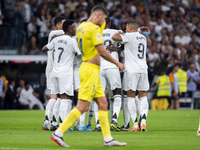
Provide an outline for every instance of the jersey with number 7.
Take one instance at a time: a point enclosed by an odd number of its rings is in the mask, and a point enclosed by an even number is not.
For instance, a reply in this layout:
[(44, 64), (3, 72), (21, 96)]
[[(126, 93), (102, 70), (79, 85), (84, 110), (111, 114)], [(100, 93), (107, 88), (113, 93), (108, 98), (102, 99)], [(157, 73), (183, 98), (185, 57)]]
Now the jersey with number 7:
[(53, 50), (53, 64), (52, 77), (57, 77), (64, 78), (68, 75), (73, 73), (73, 62), (76, 52), (79, 56), (81, 54), (77, 44), (76, 40), (71, 37), (67, 35), (62, 35), (64, 36), (57, 37), (54, 39), (48, 44), (47, 43), (47, 47), (49, 50)]
[(126, 33), (122, 35), (121, 34), (122, 39), (122, 43), (125, 44), (125, 48), (124, 52), (125, 56), (125, 70), (129, 72), (136, 73), (147, 73), (147, 69), (148, 67), (146, 61), (146, 52), (147, 42), (146, 37), (138, 32), (133, 32), (131, 33)]

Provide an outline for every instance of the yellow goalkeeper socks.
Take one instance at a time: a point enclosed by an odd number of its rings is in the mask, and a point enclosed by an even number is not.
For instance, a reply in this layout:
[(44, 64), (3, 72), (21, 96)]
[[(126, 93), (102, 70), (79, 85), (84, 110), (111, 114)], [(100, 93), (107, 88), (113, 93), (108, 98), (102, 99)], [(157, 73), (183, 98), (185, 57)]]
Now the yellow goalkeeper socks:
[(63, 134), (67, 129), (73, 125), (73, 124), (81, 115), (80, 111), (76, 108), (74, 108), (67, 116), (62, 124), (57, 130)]
[(101, 126), (102, 132), (104, 139), (104, 140), (109, 138), (113, 138), (111, 136), (110, 128), (108, 120), (108, 112), (106, 111), (98, 111), (98, 115), (100, 124)]

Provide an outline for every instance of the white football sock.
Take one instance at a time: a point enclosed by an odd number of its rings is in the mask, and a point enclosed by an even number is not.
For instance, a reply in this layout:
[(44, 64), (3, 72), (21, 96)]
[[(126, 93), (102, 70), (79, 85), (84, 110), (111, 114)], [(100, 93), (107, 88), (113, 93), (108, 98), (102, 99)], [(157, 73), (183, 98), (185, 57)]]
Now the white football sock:
[(113, 118), (112, 118), (116, 123), (117, 121), (117, 119), (119, 115), (121, 107), (121, 95), (114, 95), (113, 99), (114, 97), (113, 110)]
[(142, 110), (141, 117), (142, 117), (141, 120), (142, 118), (141, 122), (145, 122), (146, 124), (146, 121), (148, 113), (148, 107), (149, 109), (148, 101), (146, 96), (140, 98), (141, 104), (141, 112)]
[(68, 112), (69, 106), (70, 105), (72, 104), (72, 100), (68, 99), (61, 99), (60, 107), (59, 110), (60, 124), (59, 124), (60, 126), (65, 119), (69, 111)]
[(200, 131), (200, 124), (198, 130)]
[(53, 112), (52, 125), (57, 126), (58, 123), (57, 123), (59, 116), (59, 110), (61, 99), (59, 98), (57, 98), (56, 102), (53, 108)]
[(128, 97), (128, 107), (129, 113), (133, 123), (133, 125), (136, 119), (137, 119), (136, 108), (135, 102), (135, 98)]
[[(56, 100), (54, 99), (50, 99), (48, 102), (47, 106), (46, 107), (45, 116), (47, 116), (48, 117), (48, 121), (45, 121), (51, 123), (53, 110), (54, 105), (56, 102)], [(47, 119), (46, 117), (44, 118)]]
[(141, 102), (138, 96), (136, 96), (135, 99), (136, 108), (137, 112), (137, 116), (138, 114), (139, 118), (142, 112), (141, 107)]
[(99, 127), (100, 125), (99, 121), (98, 120), (98, 106), (96, 102), (94, 102), (94, 111), (96, 124), (96, 127)]
[(85, 122), (86, 112), (84, 112), (80, 117), (80, 126), (85, 126)]
[(88, 120), (87, 125), (91, 124), (89, 125), (91, 125), (93, 117), (94, 111), (94, 103), (93, 99), (90, 103), (89, 109), (88, 112)]
[(76, 121), (75, 126), (79, 127), (80, 125), (80, 119), (79, 117)]
[(115, 100), (111, 99), (109, 100), (110, 104), (110, 115), (111, 113), (110, 117), (111, 115), (111, 121), (113, 118), (113, 104), (114, 102), (113, 101)]
[(130, 121), (130, 117), (128, 107), (128, 100), (127, 95), (124, 95), (123, 109), (124, 125), (124, 127), (128, 127), (126, 126), (128, 125)]

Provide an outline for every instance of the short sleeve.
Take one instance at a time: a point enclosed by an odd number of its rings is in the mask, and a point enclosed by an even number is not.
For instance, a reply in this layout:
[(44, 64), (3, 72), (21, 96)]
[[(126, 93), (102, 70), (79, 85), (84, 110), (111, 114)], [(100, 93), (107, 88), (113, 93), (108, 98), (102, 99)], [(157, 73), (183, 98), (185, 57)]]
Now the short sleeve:
[(54, 49), (54, 42), (55, 42), (54, 38), (51, 42), (46, 45), (47, 47), (50, 51)]
[(126, 33), (124, 34), (119, 35), (122, 37), (122, 42), (120, 43), (128, 43), (129, 41), (128, 35), (130, 35)]
[(93, 45), (97, 46), (98, 45), (103, 44), (102, 40), (102, 36), (101, 32), (100, 27), (98, 27), (94, 28), (91, 32), (91, 38)]

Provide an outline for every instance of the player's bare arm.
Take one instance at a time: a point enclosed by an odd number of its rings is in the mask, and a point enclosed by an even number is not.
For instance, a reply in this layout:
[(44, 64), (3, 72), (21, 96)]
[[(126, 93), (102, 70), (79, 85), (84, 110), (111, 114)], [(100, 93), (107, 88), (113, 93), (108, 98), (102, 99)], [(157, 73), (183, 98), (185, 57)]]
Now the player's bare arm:
[(118, 47), (114, 47), (114, 45), (108, 46), (107, 45), (106, 50), (111, 51), (109, 52), (119, 51), (119, 52), (124, 50), (124, 43), (122, 46)]
[(117, 32), (119, 33), (114, 34), (112, 38), (113, 40), (118, 41), (122, 41), (122, 37), (121, 36), (122, 32)]
[(46, 52), (49, 51), (49, 50), (46, 45), (42, 48), (42, 52)]
[(142, 32), (150, 32), (150, 29), (147, 27), (143, 26), (138, 29)]

